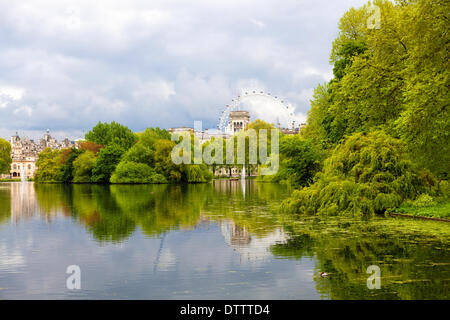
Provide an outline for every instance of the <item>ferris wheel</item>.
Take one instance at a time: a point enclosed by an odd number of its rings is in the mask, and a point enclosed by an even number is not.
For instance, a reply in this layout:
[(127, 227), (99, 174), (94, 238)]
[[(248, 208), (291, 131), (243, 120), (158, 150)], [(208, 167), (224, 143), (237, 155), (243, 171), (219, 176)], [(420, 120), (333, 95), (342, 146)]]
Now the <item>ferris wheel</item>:
[(250, 101), (255, 98), (267, 100), (270, 104), (279, 109), (281, 113), (285, 114), (289, 118), (289, 123), (293, 123), (294, 119), (294, 107), (284, 99), (262, 91), (255, 91), (246, 91), (241, 94), (237, 95), (237, 97), (231, 100), (231, 103), (225, 107), (221, 114), (217, 128), (221, 132), (226, 132), (230, 121), (230, 113), (233, 111), (239, 111), (245, 103), (246, 101)]

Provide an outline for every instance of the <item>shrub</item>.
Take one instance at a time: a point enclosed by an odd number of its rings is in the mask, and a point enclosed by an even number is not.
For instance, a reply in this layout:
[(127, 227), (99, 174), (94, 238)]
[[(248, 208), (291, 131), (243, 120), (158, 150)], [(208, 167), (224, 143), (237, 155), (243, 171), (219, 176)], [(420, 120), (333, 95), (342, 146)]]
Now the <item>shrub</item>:
[(413, 203), (414, 206), (419, 207), (429, 207), (435, 205), (435, 203), (434, 198), (427, 194), (421, 194)]
[(146, 164), (142, 163), (128, 162), (121, 162), (117, 167), (114, 173), (111, 177), (111, 183), (168, 183), (164, 176), (155, 172), (155, 170)]

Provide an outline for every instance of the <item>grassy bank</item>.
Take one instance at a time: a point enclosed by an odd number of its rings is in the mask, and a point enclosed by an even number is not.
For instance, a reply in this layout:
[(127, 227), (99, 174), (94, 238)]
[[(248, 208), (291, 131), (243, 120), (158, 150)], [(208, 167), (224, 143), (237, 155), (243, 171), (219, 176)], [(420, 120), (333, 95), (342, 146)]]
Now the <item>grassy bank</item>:
[(410, 203), (404, 204), (398, 208), (393, 212), (396, 213), (405, 214), (413, 216), (431, 217), (438, 218), (443, 218), (450, 219), (450, 203), (448, 200), (447, 202), (437, 203), (426, 206), (422, 206), (416, 205)]

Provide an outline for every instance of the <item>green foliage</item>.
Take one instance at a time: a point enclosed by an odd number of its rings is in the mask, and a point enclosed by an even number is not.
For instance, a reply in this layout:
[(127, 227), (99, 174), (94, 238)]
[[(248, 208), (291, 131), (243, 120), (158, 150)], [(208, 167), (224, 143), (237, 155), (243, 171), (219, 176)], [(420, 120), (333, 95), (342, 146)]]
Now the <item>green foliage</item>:
[(95, 183), (109, 183), (112, 175), (116, 167), (119, 163), (125, 151), (120, 145), (116, 144), (110, 144), (99, 152), (96, 162), (95, 166), (92, 171), (91, 181)]
[(147, 165), (143, 163), (127, 162), (120, 162), (111, 178), (111, 183), (167, 183), (166, 178), (160, 174), (157, 174), (154, 169)]
[(420, 207), (429, 207), (435, 205), (435, 203), (434, 198), (427, 194), (421, 194), (413, 203), (415, 206)]
[(154, 152), (153, 148), (147, 146), (143, 143), (140, 140), (139, 142), (129, 149), (123, 157), (123, 162), (130, 162), (141, 163), (145, 164), (149, 166), (153, 166), (154, 164)]
[(172, 161), (171, 156), (171, 152), (175, 144), (170, 138), (170, 134), (165, 130), (157, 128), (149, 128), (142, 133), (138, 134), (139, 140), (134, 146), (129, 149), (123, 157), (114, 174), (111, 178), (111, 183), (153, 183), (182, 182), (196, 183), (209, 181), (213, 178), (206, 165), (175, 165)]
[(61, 181), (64, 183), (69, 183), (73, 181), (73, 172), (74, 170), (73, 163), (82, 152), (82, 151), (72, 148), (70, 149), (66, 149), (62, 151), (61, 164), (62, 162), (61, 171)]
[(280, 155), (280, 167), (278, 173), (273, 176), (264, 176), (262, 181), (282, 182), (286, 182), (295, 187), (305, 186), (311, 183), (315, 174), (321, 169), (321, 152), (316, 148), (311, 140), (306, 140), (297, 135), (289, 136), (288, 135), (281, 137), (279, 149)]
[(313, 185), (294, 192), (291, 198), (283, 203), (284, 210), (312, 214), (342, 214), (365, 215), (380, 214), (399, 205), (406, 199), (415, 199), (417, 195), (426, 192), (431, 192), (437, 182), (431, 175), (423, 171), (419, 171), (409, 159), (404, 143), (397, 139), (393, 138), (382, 131), (375, 131), (368, 134), (356, 133), (346, 139), (344, 143), (336, 147), (329, 158), (325, 162), (323, 171), (317, 174)]
[(320, 84), (315, 88), (311, 102), (311, 107), (308, 114), (306, 125), (301, 131), (301, 136), (311, 140), (317, 145), (324, 149), (329, 149), (332, 143), (338, 140), (329, 136), (329, 123), (331, 119), (328, 113), (328, 109), (331, 97), (330, 89), (328, 84)]
[(0, 139), (0, 174), (5, 173), (9, 173), (10, 171), (10, 166), (12, 161), (11, 158), (11, 144), (7, 141), (1, 138)]
[(184, 168), (183, 173), (184, 181), (190, 183), (202, 183), (210, 181), (213, 177), (213, 175), (206, 165), (202, 164), (200, 165), (185, 165)]
[(40, 154), (37, 166), (39, 167), (36, 176), (36, 181), (41, 182), (108, 183), (152, 183), (185, 182), (193, 183), (206, 182), (212, 180), (212, 175), (206, 165), (175, 165), (171, 158), (171, 152), (175, 144), (166, 130), (158, 128), (148, 128), (143, 132), (135, 135), (127, 128), (113, 121), (111, 124), (99, 123), (86, 135), (87, 141), (81, 143), (79, 149), (67, 149), (60, 151), (45, 150)]
[(154, 160), (155, 144), (157, 140), (161, 139), (170, 140), (170, 134), (165, 130), (158, 128), (147, 128), (144, 132), (139, 134), (139, 140), (134, 146), (130, 148), (124, 156), (123, 161), (142, 163), (146, 164), (153, 168), (154, 165)]
[(78, 183), (87, 183), (91, 182), (91, 175), (96, 163), (96, 157), (93, 151), (86, 150), (73, 161), (73, 182)]
[[(175, 142), (169, 140), (161, 139), (156, 141), (155, 146), (155, 151), (154, 155), (156, 172), (161, 174), (171, 182), (201, 183), (211, 181), (213, 175), (205, 164), (198, 165), (190, 164), (183, 164), (177, 165), (173, 163), (171, 156), (172, 149), (175, 145)], [(190, 154), (193, 156), (193, 149)], [(193, 148), (193, 143), (191, 147)]]
[(330, 59), (334, 66), (334, 77), (327, 86), (318, 86), (315, 92), (304, 135), (317, 141), (325, 148), (331, 148), (347, 135), (357, 132), (368, 132), (381, 129), (403, 139), (415, 161), (441, 178), (446, 179), (450, 176), (450, 111), (448, 107), (450, 75), (450, 27), (449, 20), (450, 2), (442, 0), (432, 1), (424, 0), (396, 2), (381, 1), (373, 1), (381, 10), (381, 29), (367, 29), (367, 20), (370, 13), (365, 6), (358, 9), (351, 9), (346, 12), (339, 23), (340, 33), (334, 41)]
[(155, 162), (155, 168), (156, 172), (161, 174), (166, 177), (169, 181), (174, 182), (180, 182), (182, 179), (182, 170), (181, 165), (175, 165), (171, 158), (171, 152), (175, 145), (175, 142), (168, 140), (157, 140), (155, 144), (155, 152), (154, 156)]
[(36, 165), (38, 169), (35, 175), (34, 180), (41, 183), (53, 183), (62, 182), (63, 175), (61, 159), (61, 150), (53, 150), (49, 148), (45, 148), (39, 155)]
[(334, 65), (333, 72), (334, 76), (338, 79), (342, 79), (345, 74), (347, 67), (351, 65), (353, 57), (359, 55), (363, 53), (367, 50), (367, 46), (365, 42), (351, 39), (346, 41), (337, 48), (336, 59)]
[(123, 149), (127, 150), (134, 145), (137, 139), (133, 132), (127, 127), (113, 121), (114, 122), (108, 123), (102, 123), (100, 122), (89, 131), (85, 136), (86, 140), (93, 142), (100, 145), (108, 146), (112, 144), (118, 145)]
[(450, 218), (450, 202), (437, 202), (433, 200), (430, 196), (426, 195), (428, 197), (420, 197), (415, 201), (408, 201), (403, 204), (398, 208), (394, 210), (394, 212), (404, 214), (416, 216), (429, 217), (446, 218)]

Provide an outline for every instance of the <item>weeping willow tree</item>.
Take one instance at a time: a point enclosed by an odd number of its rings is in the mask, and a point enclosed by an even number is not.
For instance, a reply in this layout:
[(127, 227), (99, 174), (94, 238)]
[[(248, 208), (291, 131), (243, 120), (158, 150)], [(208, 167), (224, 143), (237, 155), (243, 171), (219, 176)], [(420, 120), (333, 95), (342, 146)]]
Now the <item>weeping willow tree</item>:
[(436, 188), (436, 179), (427, 171), (418, 169), (408, 157), (407, 148), (403, 142), (394, 138), (382, 131), (374, 131), (367, 134), (363, 133), (356, 133), (350, 136), (341, 144), (337, 146), (325, 161), (323, 171), (317, 174), (314, 183), (308, 187), (295, 191), (290, 199), (283, 202), (282, 207), (285, 211), (313, 214), (337, 214), (370, 215), (383, 213), (388, 209), (397, 207), (406, 199), (413, 199), (422, 193), (433, 193)]

